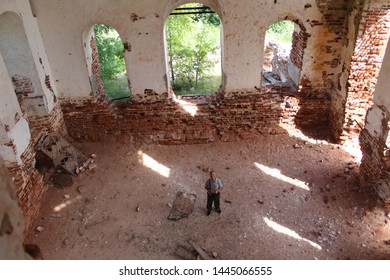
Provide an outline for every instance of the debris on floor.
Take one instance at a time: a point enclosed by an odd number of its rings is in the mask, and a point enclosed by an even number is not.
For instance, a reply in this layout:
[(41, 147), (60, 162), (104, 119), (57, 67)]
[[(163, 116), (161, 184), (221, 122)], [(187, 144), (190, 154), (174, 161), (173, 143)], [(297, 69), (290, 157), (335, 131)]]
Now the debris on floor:
[(175, 251), (175, 255), (184, 260), (195, 260), (196, 258), (196, 253), (191, 249), (181, 245), (178, 245)]
[[(97, 164), (94, 163), (94, 159), (96, 158), (96, 155), (94, 154), (90, 157), (92, 158), (87, 159), (83, 164), (77, 167), (76, 166), (75, 173), (78, 174), (86, 170), (90, 170), (91, 171), (97, 168)], [(95, 157), (93, 157), (94, 155)]]
[(50, 217), (55, 218), (60, 218), (61, 216), (62, 215), (58, 213), (57, 213), (50, 214)]
[(304, 147), (298, 144), (294, 144), (293, 147), (295, 149), (301, 149)]
[(44, 229), (45, 228), (41, 226), (37, 226), (35, 229), (36, 232), (42, 232)]
[(106, 222), (110, 220), (112, 218), (108, 217), (103, 218), (102, 220), (90, 223), (85, 225), (85, 229), (89, 229), (95, 226)]
[(188, 240), (188, 242), (195, 250), (203, 260), (211, 260), (211, 259), (207, 252), (204, 250), (196, 243), (194, 241)]
[(84, 189), (86, 189), (82, 186), (78, 186), (76, 189), (79, 194), (81, 194), (85, 192)]
[(187, 217), (193, 212), (194, 206), (196, 199), (196, 195), (194, 194), (187, 193), (181, 192), (177, 192), (176, 197), (168, 217), (169, 220), (179, 220), (179, 219)]
[(57, 173), (59, 174), (54, 174), (51, 178), (51, 179), (55, 186), (62, 187), (71, 187), (73, 184), (73, 179), (71, 175), (70, 174), (62, 173)]
[(84, 166), (83, 164), (89, 159), (79, 151), (63, 137), (57, 133), (49, 133), (40, 140), (37, 145), (36, 149), (42, 152), (50, 158), (51, 158), (55, 167), (60, 167), (72, 174), (76, 174), (76, 169), (80, 166)]
[[(90, 171), (72, 177), (74, 182), (72, 187), (65, 189), (49, 188), (40, 212), (25, 242), (31, 244), (39, 244), (46, 259), (189, 259), (194, 254), (193, 260), (203, 258), (186, 240), (193, 240), (212, 260), (233, 259), (241, 260), (258, 259), (316, 259), (325, 260), (348, 259), (389, 259), (390, 255), (390, 204), (387, 208), (369, 195), (369, 190), (358, 186), (355, 177), (358, 167), (354, 167), (350, 172), (352, 179), (346, 180), (344, 170), (354, 159), (343, 150), (333, 149), (331, 145), (322, 145), (323, 154), (317, 151), (321, 148), (314, 142), (307, 146), (299, 139), (283, 134), (261, 136), (258, 141), (247, 140), (237, 143), (219, 142), (202, 145), (167, 146), (157, 145), (130, 147), (132, 153), (124, 157), (129, 151), (129, 146), (118, 142), (100, 143), (80, 143), (79, 150), (89, 157), (96, 153), (97, 173), (93, 176), (86, 176)], [(221, 203), (225, 205), (224, 214), (207, 217), (205, 206), (206, 195), (203, 182), (210, 177), (202, 168), (215, 168), (226, 186)], [(174, 221), (167, 219), (173, 205), (178, 191), (197, 194), (193, 210), (189, 217)], [(169, 177), (164, 177), (144, 165), (137, 152), (141, 148), (157, 161), (172, 169)], [(259, 171), (254, 162), (277, 169), (292, 181), (287, 182)], [(55, 211), (52, 206), (67, 205), (60, 211)], [(310, 190), (301, 189), (298, 180), (303, 182)], [(306, 146), (298, 150), (292, 147), (296, 143)], [(106, 217), (111, 217), (110, 221), (94, 224)], [(300, 238), (286, 238), (285, 232), (289, 233)], [(34, 231), (37, 225), (44, 227), (42, 232)], [(67, 237), (70, 242), (68, 246), (61, 246)], [(51, 169), (52, 175), (56, 175), (56, 168), (51, 164)], [(68, 200), (63, 199), (65, 194), (71, 195)], [(321, 158), (325, 159), (323, 164), (317, 163)], [(48, 170), (48, 166), (43, 166), (43, 171)]]

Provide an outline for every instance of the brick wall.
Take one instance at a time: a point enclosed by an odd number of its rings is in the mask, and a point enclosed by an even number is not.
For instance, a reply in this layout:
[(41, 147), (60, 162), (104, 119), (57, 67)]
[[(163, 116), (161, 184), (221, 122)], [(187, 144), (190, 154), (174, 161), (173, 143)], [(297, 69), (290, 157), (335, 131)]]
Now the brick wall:
[[(306, 126), (326, 122), (329, 114), (329, 105), (328, 94), (316, 94), (312, 95), (302, 92), (291, 93), (291, 89), (287, 87), (265, 87), (259, 90), (222, 94), (200, 97), (187, 97), (177, 102), (171, 98), (157, 98), (153, 101), (151, 97), (154, 93), (149, 93), (149, 99), (145, 101), (132, 101), (125, 103), (110, 103), (106, 100), (93, 97), (80, 100), (62, 99), (61, 104), (69, 136), (76, 140), (83, 141), (104, 141), (107, 137), (116, 136), (132, 135), (149, 138), (156, 142), (164, 144), (181, 144), (204, 143), (218, 139), (225, 141), (234, 141), (241, 138), (247, 138), (254, 134), (267, 132), (269, 128), (280, 129), (279, 124)], [(196, 109), (195, 117), (185, 110), (189, 109)], [(180, 105), (183, 101), (186, 105)]]
[(335, 89), (332, 92), (331, 98), (332, 98), (329, 111), (330, 111), (329, 116), (329, 126), (334, 138), (340, 141), (340, 138), (343, 132), (344, 119), (345, 113), (345, 97), (343, 97), (340, 91)]
[(41, 138), (43, 134), (55, 131), (65, 136), (67, 134), (62, 111), (60, 104), (59, 105), (58, 101), (50, 113), (46, 115), (41, 117), (35, 116), (28, 116), (28, 121), (30, 129), (32, 140), (35, 143)]
[[(354, 40), (353, 34), (355, 33), (355, 30), (349, 30), (350, 25), (349, 22), (355, 11), (361, 9), (358, 2), (362, 2), (361, 0), (349, 1), (345, 0), (341, 1), (337, 0), (319, 0), (317, 5), (322, 15), (322, 21), (310, 21), (311, 26), (322, 26), (328, 30), (331, 34), (334, 34), (332, 38), (328, 38), (323, 46), (324, 51), (322, 55), (327, 58), (320, 65), (324, 69), (322, 75), (324, 85), (331, 93), (331, 99), (329, 113), (329, 126), (334, 138), (339, 141), (343, 130), (343, 126), (345, 111), (345, 90), (342, 79), (342, 75), (348, 75), (349, 69), (348, 67), (350, 62), (346, 54), (350, 40)], [(352, 55), (352, 49), (349, 54), (349, 59)], [(359, 25), (358, 21), (354, 24)]]
[(307, 46), (307, 39), (308, 39), (310, 35), (306, 32), (306, 30), (302, 24), (298, 24), (299, 26), (300, 31), (299, 32), (295, 31), (293, 32), (292, 41), (292, 47), (290, 55), (290, 58), (292, 62), (297, 68), (302, 69), (303, 60), (304, 52)]
[(16, 95), (27, 96), (34, 93), (35, 90), (32, 83), (31, 79), (27, 77), (19, 75), (14, 75), (12, 76), (12, 80), (14, 87)]
[(21, 157), (22, 161), (21, 165), (16, 163), (8, 164), (7, 166), (17, 190), (17, 194), (19, 205), (23, 213), (25, 225), (25, 235), (30, 230), (34, 220), (37, 218), (41, 205), (42, 205), (44, 196), (47, 190), (47, 186), (43, 183), (42, 176), (35, 168), (35, 143), (30, 142), (30, 144)]
[(375, 108), (379, 108), (382, 112), (383, 120), (376, 120), (383, 125), (382, 126), (381, 131), (376, 131), (375, 136), (366, 128), (362, 130), (359, 136), (360, 143), (363, 156), (359, 172), (359, 184), (363, 187), (373, 188), (375, 191), (384, 202), (390, 205), (390, 154), (389, 147), (385, 146), (389, 131), (388, 123), (390, 120), (390, 114), (388, 110), (382, 107), (375, 106)]
[(43, 177), (35, 168), (36, 156), (35, 147), (39, 139), (46, 133), (56, 131), (66, 136), (66, 129), (60, 105), (58, 103), (49, 114), (43, 117), (28, 117), (28, 121), (31, 134), (31, 138), (29, 146), (26, 149), (21, 156), (22, 164), (14, 163), (9, 163), (7, 166), (16, 187), (19, 205), (23, 213), (25, 224), (25, 235), (30, 229), (39, 213), (45, 195), (48, 187), (43, 181)]
[[(386, 4), (378, 5), (367, 3), (363, 10), (357, 35), (357, 39), (352, 58), (347, 86), (347, 93), (345, 101), (341, 100), (344, 103), (345, 111), (343, 118), (342, 129), (335, 130), (338, 135), (341, 131), (340, 139), (343, 141), (350, 139), (358, 135), (363, 126), (367, 110), (373, 105), (372, 100), (380, 69), (390, 32), (390, 4)], [(333, 121), (334, 125), (339, 125), (340, 122)], [(337, 115), (335, 114), (331, 119)]]
[(101, 96), (105, 96), (105, 91), (103, 83), (101, 76), (101, 67), (99, 61), (98, 51), (97, 49), (96, 40), (94, 36), (91, 36), (90, 42), (90, 46), (92, 51), (91, 53), (92, 59), (92, 74), (93, 76), (91, 77), (94, 90), (94, 95)]

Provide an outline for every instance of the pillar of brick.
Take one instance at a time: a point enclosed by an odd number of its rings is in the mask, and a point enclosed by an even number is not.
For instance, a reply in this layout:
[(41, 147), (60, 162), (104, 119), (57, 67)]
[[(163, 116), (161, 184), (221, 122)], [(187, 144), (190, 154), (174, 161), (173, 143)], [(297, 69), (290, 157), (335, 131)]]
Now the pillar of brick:
[(386, 204), (390, 206), (390, 147), (385, 144), (388, 143), (390, 126), (390, 112), (382, 106), (375, 105), (367, 112), (366, 124), (365, 128), (361, 131), (359, 138), (363, 156), (359, 172), (359, 184), (363, 187), (368, 187), (373, 188), (378, 195)]
[(94, 90), (94, 94), (98, 96), (105, 96), (105, 91), (103, 83), (101, 76), (101, 68), (99, 60), (98, 51), (96, 43), (96, 40), (94, 36), (91, 36), (90, 42), (90, 46), (92, 50), (92, 74), (93, 76), (91, 77), (92, 81), (91, 80)]
[(350, 68), (350, 72), (347, 84), (347, 95), (345, 101), (345, 112), (340, 140), (343, 141), (356, 137), (360, 132), (363, 126), (367, 111), (373, 104), (372, 100), (378, 78), (379, 72), (384, 56), (390, 31), (390, 4), (386, 3), (373, 3), (369, 2), (364, 7), (358, 31), (356, 43), (353, 54)]

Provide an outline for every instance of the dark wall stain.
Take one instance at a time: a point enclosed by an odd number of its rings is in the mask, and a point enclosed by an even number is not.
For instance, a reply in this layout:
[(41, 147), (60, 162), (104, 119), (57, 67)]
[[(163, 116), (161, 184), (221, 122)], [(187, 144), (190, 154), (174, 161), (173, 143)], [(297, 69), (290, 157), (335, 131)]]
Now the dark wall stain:
[(48, 89), (52, 92), (54, 93), (53, 89), (52, 88), (50, 79), (49, 75), (46, 75), (45, 78), (45, 84)]
[(134, 13), (133, 12), (130, 16), (131, 21), (134, 22), (138, 20), (138, 15)]
[(123, 43), (125, 53), (126, 52), (131, 52), (132, 49), (130, 43), (129, 42), (124, 42), (126, 43)]
[(20, 119), (20, 117), (19, 113), (15, 113), (14, 120), (16, 124)]
[(131, 21), (134, 22), (140, 20), (145, 19), (145, 17), (141, 17), (134, 13), (133, 12), (130, 16)]
[(51, 83), (49, 75), (46, 75), (45, 78), (45, 84), (48, 89), (53, 93), (53, 98), (54, 102), (57, 102), (57, 99), (55, 93), (54, 95), (54, 91), (51, 85)]

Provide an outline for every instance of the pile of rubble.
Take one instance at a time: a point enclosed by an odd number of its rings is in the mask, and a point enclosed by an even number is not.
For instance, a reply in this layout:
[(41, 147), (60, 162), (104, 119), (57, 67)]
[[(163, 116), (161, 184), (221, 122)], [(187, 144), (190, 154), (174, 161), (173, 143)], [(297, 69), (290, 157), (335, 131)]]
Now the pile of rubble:
[(37, 161), (37, 167), (40, 173), (44, 175), (44, 181), (48, 183), (52, 183), (57, 186), (62, 187), (70, 187), (73, 183), (72, 175), (76, 176), (85, 171), (92, 171), (98, 166), (95, 162), (97, 155), (93, 154), (88, 158), (75, 147), (67, 141), (64, 137), (57, 133), (51, 133), (44, 136), (38, 143), (36, 147), (37, 154), (44, 158), (41, 162)]
[(92, 154), (90, 158), (85, 161), (82, 165), (78, 166), (75, 168), (75, 172), (76, 174), (80, 174), (82, 172), (88, 170), (92, 170), (96, 168), (97, 168), (97, 164), (95, 162), (96, 156), (97, 158), (96, 154)]

